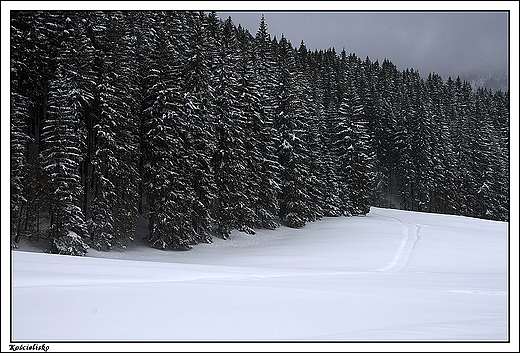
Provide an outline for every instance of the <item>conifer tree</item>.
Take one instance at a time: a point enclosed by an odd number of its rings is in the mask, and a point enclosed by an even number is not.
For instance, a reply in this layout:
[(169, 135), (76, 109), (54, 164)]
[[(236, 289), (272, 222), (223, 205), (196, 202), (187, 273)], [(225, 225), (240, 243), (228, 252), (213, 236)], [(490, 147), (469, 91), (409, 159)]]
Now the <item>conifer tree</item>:
[(306, 222), (311, 220), (311, 199), (309, 193), (309, 178), (308, 153), (305, 134), (307, 129), (303, 103), (298, 96), (293, 48), (283, 35), (279, 44), (278, 64), (279, 68), (279, 79), (276, 94), (276, 125), (280, 139), (280, 143), (277, 149), (278, 156), (281, 167), (281, 174), (280, 210), (279, 217), (290, 227), (296, 228), (304, 226)]
[(11, 95), (10, 99), (11, 109), (11, 128), (10, 132), (11, 142), (10, 176), (11, 186), (11, 246), (15, 246), (18, 241), (23, 229), (24, 214), (26, 214), (28, 205), (27, 202), (26, 187), (29, 178), (27, 164), (27, 160), (29, 137), (27, 133), (30, 116), (30, 100), (28, 96), (28, 89), (27, 85), (30, 79), (28, 71), (28, 60), (23, 54), (24, 50), (25, 38), (28, 34), (28, 31), (22, 28), (23, 13), (15, 13), (15, 17), (11, 19)]
[(401, 112), (400, 87), (402, 83), (402, 75), (390, 61), (384, 60), (382, 64), (379, 78), (378, 89), (381, 95), (380, 124), (380, 130), (376, 130), (375, 137), (377, 141), (377, 146), (375, 151), (377, 160), (375, 188), (376, 200), (375, 206), (399, 208), (399, 202), (397, 198), (398, 155), (400, 154), (399, 144), (401, 136)]
[(472, 216), (487, 219), (500, 219), (504, 206), (500, 197), (501, 183), (501, 178), (502, 172), (500, 168), (504, 167), (500, 155), (503, 153), (500, 148), (498, 134), (495, 130), (491, 117), (492, 109), (492, 95), (490, 91), (480, 87), (475, 94), (475, 109), (472, 121), (475, 131), (475, 135), (472, 145), (474, 153), (474, 158), (473, 177), (475, 189), (475, 201)]
[(417, 108), (417, 115), (408, 120), (409, 130), (413, 137), (412, 141), (412, 147), (414, 151), (413, 158), (415, 173), (414, 188), (413, 192), (414, 198), (414, 205), (412, 209), (423, 212), (431, 212), (432, 197), (436, 186), (434, 171), (436, 159), (434, 149), (437, 145), (435, 140), (437, 133), (434, 128), (432, 119), (433, 115), (431, 99), (426, 94), (423, 80), (417, 81), (417, 91), (415, 104)]
[(94, 150), (92, 158), (93, 172), (93, 198), (91, 202), (89, 224), (92, 243), (96, 248), (108, 250), (115, 245), (125, 247), (128, 241), (133, 239), (138, 220), (139, 192), (140, 177), (139, 172), (139, 127), (140, 129), (136, 71), (136, 64), (133, 60), (135, 43), (124, 26), (126, 20), (123, 13), (114, 12), (103, 16), (103, 23), (108, 23), (108, 28), (104, 29), (106, 42), (104, 43), (100, 82), (97, 88), (99, 96), (99, 119), (92, 128), (94, 136)]
[(260, 188), (260, 183), (262, 179), (262, 165), (264, 161), (263, 153), (265, 146), (262, 139), (265, 134), (265, 125), (259, 120), (260, 112), (262, 111), (258, 92), (259, 88), (257, 77), (254, 70), (253, 55), (250, 49), (244, 49), (237, 67), (237, 97), (241, 97), (237, 102), (237, 107), (240, 112), (239, 119), (236, 123), (240, 127), (243, 151), (243, 161), (240, 165), (240, 173), (242, 191), (245, 197), (241, 201), (245, 203), (240, 207), (238, 214), (238, 230), (253, 234), (255, 228), (261, 227), (260, 220), (257, 210), (260, 204), (260, 195), (262, 191)]
[(346, 91), (338, 112), (336, 133), (334, 143), (334, 148), (337, 158), (337, 173), (339, 184), (342, 214), (347, 216), (358, 215), (363, 215), (369, 212), (374, 174), (374, 159), (371, 142), (363, 105), (355, 89), (353, 82), (348, 80)]
[(82, 187), (80, 171), (80, 166), (84, 158), (85, 150), (86, 133), (84, 119), (94, 98), (95, 76), (91, 67), (93, 52), (93, 48), (85, 30), (84, 23), (80, 17), (65, 13), (61, 19), (64, 24), (59, 33), (61, 45), (60, 55), (56, 58), (57, 66), (55, 77), (50, 84), (49, 97), (49, 116), (44, 126), (41, 138), (44, 148), (41, 154), (43, 171), (48, 179), (51, 191), (48, 203), (48, 208), (50, 216), (50, 225), (47, 233), (52, 240), (50, 252), (73, 255), (83, 255), (87, 252), (88, 246), (85, 242), (87, 235), (86, 221), (83, 206), (84, 191)]
[(215, 126), (214, 107), (215, 97), (207, 50), (208, 43), (203, 24), (203, 13), (190, 12), (186, 14), (187, 40), (183, 76), (184, 108), (186, 119), (190, 126), (188, 141), (190, 161), (192, 168), (191, 182), (195, 194), (195, 198), (192, 210), (192, 226), (196, 234), (196, 241), (201, 242), (210, 242), (212, 224), (211, 209), (214, 202), (216, 189), (214, 172), (210, 163), (215, 150)]
[(215, 88), (216, 148), (212, 163), (215, 176), (216, 187), (215, 224), (217, 236), (225, 239), (229, 238), (231, 230), (235, 229), (252, 231), (254, 220), (250, 219), (252, 211), (248, 199), (249, 192), (247, 182), (249, 165), (247, 160), (245, 131), (247, 127), (245, 113), (239, 104), (239, 68), (238, 45), (234, 31), (234, 25), (230, 17), (223, 24), (222, 28), (220, 58), (217, 74), (218, 79)]
[(452, 136), (454, 140), (453, 144), (456, 161), (455, 188), (454, 192), (456, 195), (458, 206), (457, 214), (468, 216), (473, 215), (474, 195), (475, 188), (472, 179), (473, 171), (473, 150), (471, 146), (471, 141), (474, 135), (473, 127), (471, 121), (472, 112), (474, 109), (474, 101), (471, 86), (457, 77), (454, 83), (453, 112), (453, 123), (452, 127), (453, 131)]
[(57, 35), (55, 23), (56, 14), (39, 11), (11, 11), (11, 228), (12, 240), (18, 241), (21, 235), (42, 237), (44, 228), (43, 217), (43, 200), (46, 196), (47, 186), (42, 175), (38, 157), (40, 146), (40, 138), (42, 122), (47, 114), (48, 83), (55, 71), (53, 62), (58, 46), (56, 39)]
[[(324, 115), (322, 123), (322, 142), (324, 151), (322, 156), (325, 187), (324, 192), (324, 197), (326, 201), (324, 208), (324, 215), (329, 216), (339, 216), (343, 214), (340, 177), (337, 173), (337, 169), (336, 138), (338, 118), (338, 112), (341, 99), (340, 94), (343, 90), (341, 86), (345, 84), (338, 77), (344, 77), (344, 70), (339, 64), (339, 58), (332, 56), (330, 52), (324, 53), (320, 50), (317, 57), (321, 65), (320, 69), (322, 78), (321, 79)], [(346, 58), (346, 53), (343, 49), (342, 56)]]
[[(253, 115), (251, 130), (255, 139), (253, 149), (258, 152), (253, 156), (256, 173), (254, 173), (255, 182), (258, 186), (258, 194), (255, 206), (255, 212), (257, 220), (257, 226), (261, 228), (273, 229), (279, 226), (276, 221), (279, 211), (280, 177), (280, 166), (275, 147), (279, 144), (279, 138), (274, 125), (275, 113), (274, 90), (276, 86), (275, 69), (275, 59), (272, 51), (271, 42), (264, 16), (262, 16), (254, 42), (253, 53), (253, 67), (255, 76), (249, 81), (258, 88), (256, 89), (258, 100)], [(254, 96), (250, 97), (256, 100)]]
[(163, 249), (167, 248), (185, 250), (198, 242), (192, 223), (192, 215), (195, 199), (195, 193), (192, 183), (191, 154), (189, 143), (190, 130), (184, 109), (183, 90), (181, 85), (182, 73), (182, 51), (184, 27), (182, 15), (174, 14), (170, 17), (163, 13), (156, 18), (154, 35), (149, 39), (150, 51), (155, 54), (150, 56), (148, 77), (145, 79), (149, 86), (146, 96), (146, 105), (144, 111), (143, 132), (144, 154), (144, 181), (148, 206), (149, 230), (148, 240), (152, 247)]
[(431, 105), (431, 115), (434, 133), (432, 137), (433, 145), (433, 166), (435, 185), (432, 193), (431, 208), (431, 212), (437, 212), (451, 214), (454, 212), (456, 202), (453, 193), (455, 186), (455, 159), (453, 155), (453, 145), (450, 130), (448, 114), (449, 91), (439, 75), (431, 73), (426, 82)]
[(313, 87), (310, 77), (311, 74), (309, 66), (307, 49), (303, 40), (296, 54), (297, 64), (297, 71), (296, 80), (299, 86), (298, 91), (298, 99), (303, 103), (303, 120), (305, 124), (305, 129), (304, 134), (306, 139), (305, 143), (308, 151), (306, 159), (309, 170), (308, 182), (309, 188), (309, 212), (308, 217), (309, 221), (314, 221), (323, 217), (324, 215), (326, 193), (324, 192), (325, 186), (325, 180), (323, 158), (327, 152), (321, 149), (322, 138), (321, 135), (323, 127), (322, 122), (324, 118), (324, 113), (321, 93), (317, 87)]
[(510, 164), (509, 119), (509, 92), (496, 91), (493, 95), (490, 109), (491, 111), (490, 117), (493, 122), (494, 129), (496, 133), (495, 137), (497, 141), (497, 151), (494, 157), (495, 163), (495, 185), (494, 192), (495, 214), (493, 219), (505, 221), (509, 221), (510, 189)]

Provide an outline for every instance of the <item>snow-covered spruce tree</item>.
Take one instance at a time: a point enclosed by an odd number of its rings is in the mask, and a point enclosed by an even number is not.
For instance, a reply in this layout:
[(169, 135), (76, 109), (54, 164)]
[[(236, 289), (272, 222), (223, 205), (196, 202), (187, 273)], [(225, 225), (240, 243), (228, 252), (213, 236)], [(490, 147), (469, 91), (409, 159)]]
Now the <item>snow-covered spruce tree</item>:
[(401, 208), (407, 210), (413, 210), (414, 200), (414, 192), (415, 188), (414, 181), (416, 178), (416, 171), (414, 163), (414, 154), (412, 136), (409, 125), (409, 121), (417, 116), (416, 106), (411, 103), (414, 99), (413, 95), (413, 82), (408, 69), (403, 72), (403, 82), (407, 82), (398, 87), (398, 105), (399, 111), (396, 115), (396, 129), (394, 145), (397, 154), (396, 159), (396, 166), (397, 196), (400, 200)]
[(309, 221), (314, 221), (323, 217), (325, 207), (325, 176), (323, 158), (327, 152), (321, 149), (322, 144), (321, 137), (323, 129), (322, 122), (324, 118), (321, 93), (317, 88), (313, 86), (313, 79), (307, 50), (304, 42), (302, 41), (296, 55), (297, 65), (296, 63), (297, 71), (296, 79), (300, 87), (298, 90), (299, 100), (303, 103), (304, 117), (306, 128), (305, 132), (307, 149), (308, 151), (307, 162), (309, 169), (309, 212), (308, 217)]
[(495, 210), (496, 220), (509, 221), (510, 187), (510, 167), (509, 122), (509, 92), (496, 91), (493, 96), (493, 100), (491, 110), (491, 115), (496, 133), (496, 138), (498, 142), (498, 149), (495, 158), (496, 163), (495, 170), (495, 195), (494, 200), (496, 205)]
[(411, 106), (407, 111), (411, 112), (406, 121), (413, 153), (412, 157), (414, 168), (414, 180), (412, 180), (412, 201), (411, 210), (423, 212), (430, 212), (431, 208), (432, 196), (435, 188), (434, 169), (435, 159), (434, 161), (435, 133), (432, 118), (431, 103), (424, 86), (424, 81), (420, 78), (416, 78), (412, 84), (415, 88), (409, 93), (414, 99), (410, 102)]
[(189, 249), (197, 241), (192, 222), (192, 212), (195, 200), (195, 194), (192, 183), (192, 152), (190, 148), (190, 127), (186, 115), (181, 84), (182, 80), (182, 53), (184, 42), (183, 33), (186, 33), (183, 14), (175, 13), (162, 13), (148, 19), (153, 21), (153, 29), (146, 40), (150, 51), (147, 74), (145, 81), (148, 86), (144, 103), (143, 127), (144, 173), (145, 194), (148, 206), (149, 232), (148, 240), (153, 248)]
[(238, 79), (237, 83), (238, 105), (238, 109), (240, 112), (238, 124), (240, 124), (244, 153), (241, 176), (244, 179), (241, 181), (246, 198), (238, 216), (239, 220), (240, 230), (254, 235), (254, 228), (262, 227), (261, 218), (258, 211), (261, 204), (261, 195), (266, 193), (260, 186), (264, 178), (262, 167), (266, 161), (264, 154), (273, 157), (272, 153), (267, 153), (266, 125), (261, 119), (262, 108), (260, 104), (259, 86), (256, 74), (254, 70), (253, 57), (251, 48), (243, 50), (237, 67)]
[(256, 226), (260, 228), (274, 229), (279, 226), (276, 220), (279, 212), (280, 177), (280, 166), (276, 152), (276, 147), (279, 143), (278, 136), (274, 124), (275, 119), (274, 100), (274, 90), (276, 86), (275, 69), (276, 64), (271, 47), (271, 42), (264, 16), (262, 16), (252, 49), (253, 57), (253, 76), (248, 79), (253, 86), (251, 92), (258, 97), (257, 105), (252, 106), (253, 116), (251, 128), (251, 136), (254, 140), (254, 146), (252, 146), (252, 163), (254, 170), (253, 176), (258, 189), (257, 199), (255, 203), (255, 212), (257, 219)]
[[(367, 127), (370, 132), (370, 137), (374, 155), (375, 172), (371, 202), (373, 206), (386, 207), (392, 206), (388, 199), (390, 178), (393, 157), (392, 156), (391, 143), (393, 131), (392, 116), (392, 109), (389, 103), (388, 94), (385, 98), (385, 93), (388, 93), (389, 87), (393, 85), (393, 78), (392, 76), (395, 72), (391, 66), (387, 66), (385, 71), (378, 61), (373, 62), (367, 57), (360, 65), (356, 65), (356, 83), (364, 108), (365, 116), (368, 123)], [(382, 82), (381, 77), (384, 77)]]
[(11, 189), (11, 215), (12, 237), (16, 240), (20, 235), (33, 236), (41, 236), (42, 218), (42, 200), (47, 189), (40, 171), (38, 156), (40, 134), (42, 120), (47, 113), (47, 84), (54, 71), (51, 59), (55, 56), (57, 44), (55, 40), (54, 16), (50, 13), (37, 11), (11, 11)]
[[(341, 215), (348, 216), (354, 215), (353, 192), (352, 178), (354, 165), (353, 164), (354, 143), (355, 143), (352, 118), (354, 114), (358, 115), (363, 113), (359, 98), (351, 81), (346, 81), (347, 74), (343, 71), (342, 73), (341, 85), (345, 91), (336, 113), (330, 116), (333, 121), (333, 134), (331, 144), (331, 149), (334, 154), (334, 175), (336, 176), (337, 188), (337, 194), (340, 201), (338, 207)], [(354, 111), (355, 108), (360, 111)], [(348, 86), (348, 90), (344, 89)]]
[(352, 81), (347, 79), (346, 84), (347, 88), (338, 110), (335, 139), (333, 145), (337, 160), (336, 174), (339, 182), (339, 195), (342, 202), (341, 206), (342, 214), (347, 216), (367, 214), (370, 209), (370, 200), (374, 176), (374, 158), (372, 150), (372, 145), (363, 106)]
[(501, 155), (504, 153), (500, 146), (500, 140), (493, 124), (491, 114), (497, 114), (491, 110), (493, 106), (492, 101), (493, 97), (491, 91), (480, 87), (475, 94), (475, 110), (472, 118), (475, 134), (472, 144), (474, 153), (474, 160), (473, 177), (476, 190), (472, 216), (485, 219), (500, 219), (503, 213), (504, 204), (500, 194), (503, 188), (501, 185), (504, 171), (501, 168), (505, 167)]
[(27, 158), (29, 137), (27, 133), (28, 128), (30, 99), (28, 97), (29, 94), (27, 84), (30, 79), (28, 71), (28, 60), (23, 54), (26, 42), (25, 38), (28, 34), (28, 30), (23, 28), (22, 20), (24, 19), (20, 13), (15, 13), (11, 21), (11, 94), (10, 98), (11, 112), (10, 136), (11, 140), (10, 178), (11, 182), (11, 246), (14, 247), (20, 236), (23, 228), (24, 215), (27, 211), (27, 207), (26, 186), (28, 182)]
[(451, 214), (460, 214), (461, 204), (461, 196), (459, 192), (460, 171), (458, 169), (459, 164), (460, 144), (458, 143), (460, 136), (457, 127), (460, 111), (458, 107), (455, 81), (448, 77), (444, 85), (443, 111), (446, 123), (447, 133), (449, 137), (449, 143), (451, 147), (448, 157), (450, 161), (449, 172), (451, 176), (451, 183), (453, 186), (449, 191), (449, 197), (446, 198), (446, 213)]
[[(24, 217), (27, 211), (26, 186), (29, 178), (27, 164), (27, 146), (29, 138), (26, 132), (28, 112), (27, 107), (28, 103), (28, 99), (21, 94), (13, 91), (11, 93), (11, 157), (10, 161), (11, 175), (10, 174), (11, 185), (11, 246), (15, 246), (18, 241), (23, 229)], [(17, 85), (13, 81), (11, 85)]]
[(435, 186), (432, 191), (431, 206), (431, 212), (435, 212), (449, 214), (453, 214), (455, 207), (455, 200), (453, 194), (455, 187), (455, 175), (454, 171), (455, 165), (455, 160), (453, 154), (453, 146), (450, 132), (447, 101), (449, 103), (447, 87), (445, 86), (441, 77), (435, 73), (431, 73), (426, 82), (426, 86), (430, 100), (431, 108), (431, 118), (434, 132), (432, 149), (433, 151), (433, 162)]
[(61, 31), (57, 31), (61, 44), (59, 56), (56, 58), (57, 68), (54, 79), (50, 82), (48, 118), (44, 125), (41, 140), (43, 147), (41, 154), (41, 165), (51, 190), (48, 202), (50, 221), (48, 235), (52, 240), (50, 252), (73, 255), (84, 255), (87, 251), (88, 247), (84, 240), (88, 236), (83, 207), (84, 192), (81, 181), (80, 165), (84, 158), (86, 134), (84, 123), (85, 115), (94, 98), (95, 76), (91, 68), (93, 49), (80, 16), (63, 12)]
[(310, 208), (311, 198), (309, 192), (309, 174), (307, 140), (306, 134), (307, 128), (303, 103), (298, 95), (298, 84), (296, 80), (296, 76), (293, 47), (282, 34), (278, 49), (278, 59), (279, 75), (276, 93), (276, 104), (275, 108), (276, 116), (275, 125), (280, 137), (280, 141), (277, 152), (281, 168), (281, 177), (280, 206), (279, 217), (290, 227), (296, 228), (304, 226), (310, 219), (312, 212)]
[(376, 131), (381, 132), (380, 118), (379, 114), (380, 100), (375, 84), (379, 71), (379, 65), (377, 61), (372, 63), (368, 57), (363, 62), (359, 62), (354, 66), (355, 76), (354, 76), (361, 105), (363, 106), (362, 113), (358, 115), (354, 114), (353, 119), (353, 125), (356, 141), (356, 155), (355, 160), (358, 165), (355, 169), (356, 173), (354, 187), (356, 190), (355, 196), (356, 214), (363, 215), (369, 213), (375, 184), (377, 159), (375, 152), (380, 147), (375, 138)]
[(254, 216), (249, 200), (252, 191), (248, 182), (250, 175), (246, 149), (246, 139), (250, 137), (245, 135), (247, 120), (247, 111), (242, 110), (241, 101), (244, 87), (240, 84), (238, 46), (234, 31), (235, 27), (230, 17), (223, 22), (218, 55), (219, 61), (214, 73), (217, 79), (214, 85), (215, 113), (215, 129), (216, 147), (212, 161), (215, 178), (216, 190), (214, 213), (215, 231), (217, 236), (225, 239), (229, 238), (231, 230), (236, 229), (253, 232)]
[[(321, 51), (316, 53), (316, 60), (319, 66), (319, 77), (315, 78), (317, 89), (321, 88), (323, 104), (323, 118), (321, 122), (321, 133), (324, 189), (323, 193), (325, 201), (324, 210), (324, 215), (334, 217), (342, 215), (342, 202), (340, 194), (340, 177), (336, 174), (337, 168), (337, 161), (334, 144), (335, 144), (336, 124), (338, 116), (338, 110), (341, 98), (339, 93), (341, 90), (338, 76), (342, 76), (344, 71), (341, 71), (338, 58), (330, 52), (325, 52)], [(344, 50), (342, 55), (346, 56)]]
[(382, 64), (377, 86), (380, 93), (381, 104), (380, 104), (378, 128), (375, 129), (375, 136), (377, 146), (375, 151), (377, 160), (376, 165), (376, 177), (374, 189), (375, 206), (384, 207), (398, 208), (400, 203), (396, 200), (397, 192), (397, 162), (400, 151), (398, 147), (401, 119), (401, 102), (399, 96), (399, 87), (402, 81), (401, 74), (394, 65), (389, 60), (384, 60)]
[(129, 240), (133, 240), (138, 218), (140, 176), (139, 171), (139, 131), (140, 127), (138, 102), (137, 73), (134, 52), (135, 45), (134, 40), (130, 35), (124, 14), (120, 12), (100, 13), (99, 23), (103, 23), (103, 27), (99, 29), (105, 36), (102, 46), (102, 64), (97, 92), (99, 96), (99, 119), (92, 128), (94, 137), (92, 162), (93, 167), (92, 198), (90, 209), (89, 227), (92, 245), (99, 249), (107, 250), (116, 245), (124, 248)]
[(462, 81), (458, 76), (453, 85), (453, 95), (452, 112), (453, 122), (451, 127), (452, 131), (451, 135), (453, 139), (454, 152), (456, 161), (455, 170), (455, 188), (453, 192), (457, 201), (457, 214), (465, 216), (473, 216), (474, 197), (473, 196), (476, 189), (473, 184), (472, 176), (473, 174), (473, 152), (471, 143), (474, 133), (471, 118), (474, 105), (474, 101), (471, 87), (469, 83)]
[(208, 42), (204, 28), (204, 13), (188, 12), (186, 16), (187, 49), (185, 54), (182, 77), (183, 85), (185, 121), (189, 124), (189, 133), (187, 142), (189, 163), (192, 167), (191, 183), (195, 194), (195, 198), (192, 209), (192, 224), (198, 242), (211, 242), (212, 223), (211, 210), (214, 203), (216, 186), (214, 173), (211, 164), (211, 159), (215, 150), (214, 88), (211, 84), (212, 78), (209, 65), (210, 59), (207, 52)]
[(311, 116), (315, 137), (313, 151), (319, 155), (318, 161), (315, 165), (313, 173), (318, 180), (320, 185), (321, 200), (321, 207), (324, 216), (339, 216), (341, 213), (339, 208), (340, 202), (337, 189), (337, 180), (335, 172), (335, 160), (332, 147), (332, 134), (331, 129), (333, 117), (330, 112), (327, 114), (323, 99), (324, 93), (323, 82), (316, 70), (313, 74), (311, 85), (312, 85), (313, 106), (314, 110)]

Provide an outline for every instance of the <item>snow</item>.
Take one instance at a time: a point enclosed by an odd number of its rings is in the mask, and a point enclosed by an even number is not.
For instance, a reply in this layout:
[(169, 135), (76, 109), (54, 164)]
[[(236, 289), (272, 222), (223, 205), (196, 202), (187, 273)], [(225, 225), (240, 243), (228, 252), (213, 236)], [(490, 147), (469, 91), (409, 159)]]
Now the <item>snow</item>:
[(187, 341), (324, 342), (421, 341), (506, 342), (509, 336), (508, 281), (508, 223), (462, 217), (373, 208), (366, 217), (325, 218), (298, 229), (283, 227), (273, 230), (259, 230), (255, 236), (233, 231), (229, 240), (215, 238), (213, 244), (198, 244), (190, 251), (164, 251), (153, 249), (142, 243), (140, 237), (124, 251), (100, 252), (90, 248), (86, 258), (47, 254), (27, 246), (12, 252), (12, 340), (49, 343), (52, 349), (52, 341)]

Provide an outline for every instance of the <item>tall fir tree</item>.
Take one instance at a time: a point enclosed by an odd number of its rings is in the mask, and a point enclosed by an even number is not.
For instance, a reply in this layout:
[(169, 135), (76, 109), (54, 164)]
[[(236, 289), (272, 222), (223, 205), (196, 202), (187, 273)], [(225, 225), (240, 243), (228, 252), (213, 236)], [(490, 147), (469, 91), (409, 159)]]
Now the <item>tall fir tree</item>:
[(308, 153), (306, 158), (309, 171), (308, 181), (309, 189), (309, 212), (308, 217), (309, 221), (314, 221), (323, 217), (324, 215), (326, 193), (324, 191), (325, 187), (324, 166), (323, 158), (327, 152), (321, 149), (322, 120), (324, 119), (324, 113), (321, 93), (318, 88), (313, 86), (307, 49), (303, 40), (296, 54), (296, 65), (297, 71), (296, 80), (299, 84), (298, 93), (298, 100), (302, 101), (305, 126), (304, 135)]
[(275, 124), (281, 141), (277, 149), (278, 157), (281, 167), (281, 184), (279, 217), (290, 227), (296, 228), (302, 227), (310, 220), (312, 216), (309, 177), (309, 168), (308, 163), (309, 153), (307, 148), (306, 123), (303, 103), (298, 95), (298, 88), (296, 80), (296, 71), (293, 48), (283, 35), (278, 46), (279, 53), (278, 57), (279, 75), (276, 94), (276, 117)]
[(208, 46), (207, 34), (204, 29), (204, 13), (188, 12), (186, 16), (187, 34), (187, 46), (185, 56), (185, 62), (183, 66), (183, 86), (186, 120), (190, 126), (188, 141), (190, 161), (192, 168), (192, 187), (195, 193), (195, 198), (192, 210), (192, 224), (198, 242), (211, 242), (212, 221), (211, 210), (214, 203), (216, 190), (214, 171), (210, 162), (215, 150), (215, 128), (214, 105), (215, 99), (211, 68), (207, 50)]
[(217, 236), (225, 239), (229, 238), (231, 230), (235, 229), (252, 231), (254, 224), (249, 198), (251, 194), (247, 182), (249, 176), (248, 169), (246, 146), (246, 111), (242, 110), (239, 101), (240, 96), (239, 87), (239, 71), (238, 44), (235, 34), (233, 21), (229, 18), (223, 22), (219, 58), (219, 65), (216, 71), (218, 79), (215, 88), (216, 147), (212, 162), (215, 177), (216, 189), (215, 208), (214, 213), (215, 229)]
[(73, 255), (84, 255), (89, 247), (85, 242), (88, 234), (83, 204), (84, 193), (80, 171), (80, 166), (84, 159), (86, 138), (85, 117), (89, 113), (88, 108), (94, 100), (95, 74), (92, 70), (93, 48), (85, 29), (85, 23), (80, 16), (69, 13), (64, 13), (55, 20), (61, 20), (63, 24), (58, 33), (61, 40), (60, 55), (56, 58), (57, 66), (55, 77), (50, 84), (49, 97), (49, 116), (44, 126), (41, 138), (44, 148), (41, 154), (41, 163), (42, 169), (48, 179), (51, 190), (48, 207), (50, 218), (48, 234), (52, 240), (50, 252)]
[(458, 207), (457, 214), (468, 216), (473, 215), (474, 195), (475, 188), (472, 178), (474, 153), (471, 145), (474, 134), (471, 118), (474, 105), (474, 100), (471, 86), (457, 77), (454, 83), (453, 102), (453, 123), (452, 127), (453, 131), (452, 136), (454, 140), (454, 152), (456, 160), (455, 190)]
[(455, 160), (453, 156), (453, 147), (447, 111), (448, 109), (447, 105), (449, 92), (441, 77), (435, 73), (431, 73), (428, 77), (426, 84), (431, 106), (431, 117), (433, 126), (434, 134), (432, 138), (434, 183), (434, 189), (432, 190), (431, 211), (450, 214), (454, 213), (456, 202), (453, 193), (455, 186), (455, 177), (454, 170)]
[(333, 144), (336, 157), (337, 166), (336, 175), (338, 176), (339, 194), (341, 201), (341, 213), (346, 216), (363, 215), (370, 211), (370, 201), (374, 176), (374, 158), (371, 139), (369, 134), (368, 125), (363, 106), (352, 80), (347, 80), (347, 88), (338, 111), (335, 139)]
[(155, 20), (155, 34), (149, 39), (150, 49), (153, 53), (146, 81), (150, 86), (146, 94), (146, 105), (144, 111), (143, 132), (144, 154), (144, 181), (148, 206), (149, 232), (148, 240), (152, 247), (163, 249), (169, 248), (183, 250), (188, 249), (198, 241), (192, 222), (192, 212), (195, 201), (195, 193), (192, 183), (191, 153), (189, 144), (190, 130), (184, 110), (183, 87), (181, 86), (183, 69), (182, 56), (185, 28), (182, 14), (161, 14)]
[(11, 112), (11, 128), (10, 132), (11, 150), (10, 168), (11, 172), (10, 178), (11, 186), (11, 246), (15, 247), (23, 231), (24, 215), (27, 214), (28, 203), (26, 186), (29, 182), (27, 154), (28, 156), (28, 146), (30, 138), (28, 134), (28, 127), (30, 116), (30, 103), (28, 86), (30, 78), (29, 71), (30, 66), (29, 59), (24, 54), (24, 50), (25, 38), (28, 34), (29, 30), (24, 27), (26, 18), (23, 13), (15, 13), (11, 21), (11, 94), (10, 98)]
[(42, 237), (45, 230), (45, 211), (44, 200), (48, 194), (47, 184), (41, 170), (38, 155), (41, 149), (40, 138), (43, 121), (47, 115), (48, 91), (48, 83), (54, 74), (55, 68), (54, 58), (57, 54), (58, 43), (57, 38), (56, 14), (42, 11), (11, 11), (11, 174), (11, 212), (12, 240), (18, 241), (21, 235)]
[(509, 198), (510, 192), (510, 127), (510, 119), (509, 114), (510, 110), (509, 91), (503, 92), (499, 90), (493, 94), (491, 106), (491, 117), (496, 135), (497, 143), (498, 143), (495, 157), (495, 181), (494, 202), (496, 206), (495, 214), (496, 220), (509, 221), (509, 216), (510, 202)]
[(491, 115), (493, 113), (491, 100), (492, 93), (488, 90), (480, 87), (475, 94), (475, 110), (472, 118), (475, 134), (472, 145), (474, 154), (474, 159), (473, 176), (475, 191), (475, 201), (472, 216), (485, 219), (500, 219), (502, 212), (503, 204), (497, 194), (501, 188), (500, 183), (501, 176), (503, 172), (500, 168), (504, 166), (500, 157), (502, 153), (498, 136), (493, 123)]
[(253, 51), (253, 68), (255, 76), (251, 79), (251, 83), (255, 85), (258, 99), (252, 123), (252, 136), (256, 139), (253, 147), (258, 153), (254, 156), (256, 172), (254, 177), (258, 186), (258, 199), (255, 205), (255, 212), (257, 219), (257, 226), (261, 228), (273, 229), (278, 227), (277, 218), (279, 213), (280, 177), (280, 165), (276, 151), (276, 147), (280, 141), (275, 128), (275, 91), (276, 83), (275, 70), (276, 64), (267, 27), (264, 16), (262, 16), (254, 42)]
[(139, 171), (140, 148), (139, 139), (140, 127), (136, 70), (136, 64), (133, 59), (135, 43), (125, 26), (126, 19), (124, 13), (113, 12), (108, 14), (102, 14), (101, 23), (107, 23), (107, 27), (101, 30), (105, 33), (100, 81), (97, 87), (99, 98), (99, 117), (92, 128), (94, 136), (94, 150), (91, 162), (93, 166), (92, 197), (89, 223), (91, 240), (94, 247), (107, 250), (116, 245), (123, 247), (133, 239), (138, 218), (140, 176)]

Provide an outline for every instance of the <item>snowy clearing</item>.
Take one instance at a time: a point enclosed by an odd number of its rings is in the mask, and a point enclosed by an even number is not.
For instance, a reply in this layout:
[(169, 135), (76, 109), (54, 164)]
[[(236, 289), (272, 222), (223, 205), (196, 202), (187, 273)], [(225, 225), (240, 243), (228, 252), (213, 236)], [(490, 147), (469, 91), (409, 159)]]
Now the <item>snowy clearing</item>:
[(186, 252), (162, 251), (143, 246), (139, 239), (125, 251), (100, 252), (90, 249), (86, 258), (54, 255), (34, 251), (13, 251), (12, 339), (16, 341), (46, 342), (75, 340), (86, 341), (346, 341), (430, 341), (507, 341), (508, 335), (508, 223), (451, 216), (372, 208), (367, 217), (325, 218), (298, 230), (282, 227), (275, 230), (261, 230), (255, 235), (233, 232), (230, 240), (215, 239), (213, 244), (201, 244)]

